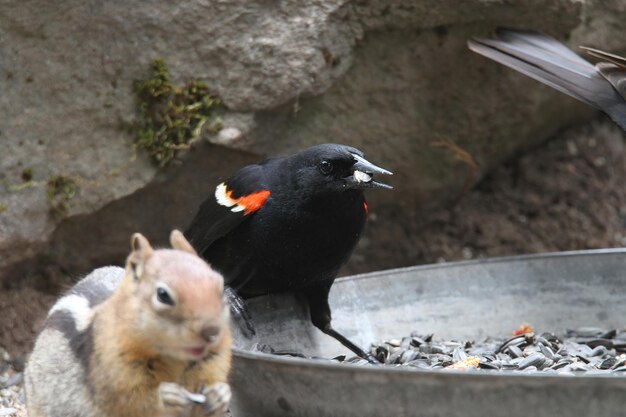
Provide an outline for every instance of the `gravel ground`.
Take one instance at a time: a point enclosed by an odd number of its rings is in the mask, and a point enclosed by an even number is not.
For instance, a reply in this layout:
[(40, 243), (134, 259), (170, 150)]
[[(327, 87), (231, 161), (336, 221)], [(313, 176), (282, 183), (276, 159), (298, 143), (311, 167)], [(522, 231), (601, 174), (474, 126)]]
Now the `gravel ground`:
[(7, 351), (0, 347), (0, 417), (11, 416), (27, 416), (28, 414), (24, 404), (24, 393), (22, 385), (23, 379), (24, 361), (18, 358), (12, 358)]

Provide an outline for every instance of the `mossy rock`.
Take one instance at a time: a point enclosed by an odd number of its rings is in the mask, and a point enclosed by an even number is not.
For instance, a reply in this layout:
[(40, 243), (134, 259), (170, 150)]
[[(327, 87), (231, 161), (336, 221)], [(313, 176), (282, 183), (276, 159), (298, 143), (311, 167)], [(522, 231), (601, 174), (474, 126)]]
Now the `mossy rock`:
[(47, 199), (50, 205), (50, 213), (53, 217), (58, 218), (64, 217), (68, 214), (70, 207), (70, 202), (75, 196), (78, 190), (78, 185), (76, 181), (69, 177), (61, 175), (57, 175), (49, 178), (46, 185), (47, 195)]
[(189, 148), (192, 142), (199, 138), (203, 129), (215, 132), (221, 128), (221, 124), (215, 114), (215, 110), (220, 104), (220, 100), (209, 88), (205, 83), (197, 81), (191, 81), (180, 87), (172, 85), (166, 63), (161, 59), (151, 61), (151, 74), (146, 80), (137, 80), (134, 84), (134, 90), (137, 101), (138, 121), (136, 125), (135, 140), (135, 146), (148, 152), (153, 161), (160, 167), (165, 167), (175, 158), (177, 151)]

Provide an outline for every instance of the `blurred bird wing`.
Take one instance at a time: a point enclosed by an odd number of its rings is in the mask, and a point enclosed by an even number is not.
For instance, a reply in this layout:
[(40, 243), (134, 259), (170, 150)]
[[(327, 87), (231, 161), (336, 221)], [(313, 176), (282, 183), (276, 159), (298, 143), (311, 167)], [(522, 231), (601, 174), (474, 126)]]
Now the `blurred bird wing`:
[(603, 111), (616, 101), (622, 99), (612, 87), (598, 72), (595, 66), (580, 57), (561, 43), (548, 36), (537, 33), (506, 30), (499, 30), (500, 39), (487, 39), (475, 38), (467, 43), (471, 50), (494, 60), (590, 105)]
[(606, 60), (608, 62), (600, 62), (595, 65), (597, 69), (613, 86), (620, 94), (622, 97), (626, 98), (626, 58), (611, 53), (588, 47), (581, 46), (581, 48), (591, 55), (598, 58)]
[[(626, 99), (626, 68), (610, 63), (601, 62), (595, 65), (598, 70), (623, 98)], [(626, 131), (626, 101), (622, 100), (621, 102), (617, 102), (612, 108), (605, 110), (614, 122), (619, 125), (622, 129)]]
[(257, 211), (261, 209), (270, 194), (269, 190), (265, 183), (262, 165), (257, 164), (244, 167), (238, 171), (230, 178), (216, 187), (214, 192), (202, 203), (196, 215), (185, 232), (185, 236), (197, 251), (201, 254), (218, 239), (224, 236), (233, 230)]
[(618, 55), (599, 50), (591, 47), (580, 46), (580, 48), (584, 50), (589, 54), (597, 58), (603, 59), (612, 63), (622, 68), (622, 69), (626, 70), (626, 58), (622, 57)]
[(613, 87), (619, 92), (622, 97), (626, 98), (626, 68), (610, 63), (601, 62), (596, 65), (597, 70), (603, 75), (606, 80), (610, 82)]
[(614, 64), (602, 63), (595, 66), (586, 61), (555, 39), (538, 33), (502, 29), (498, 31), (499, 39), (474, 39), (467, 42), (471, 50), (516, 70), (608, 114), (611, 119), (626, 131), (626, 102), (625, 69), (626, 59), (594, 49), (586, 48), (592, 54), (609, 60)]

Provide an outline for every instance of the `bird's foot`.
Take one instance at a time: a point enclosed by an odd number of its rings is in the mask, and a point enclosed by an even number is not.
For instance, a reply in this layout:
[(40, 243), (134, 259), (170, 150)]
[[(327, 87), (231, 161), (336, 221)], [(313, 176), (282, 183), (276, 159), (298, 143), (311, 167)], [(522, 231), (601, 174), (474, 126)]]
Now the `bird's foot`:
[(226, 286), (224, 290), (224, 294), (230, 305), (231, 313), (234, 318), (240, 325), (240, 327), (246, 337), (250, 338), (256, 334), (255, 326), (245, 304), (245, 300), (239, 296), (235, 290), (232, 287)]
[(361, 357), (369, 362), (370, 364), (379, 365), (381, 364), (371, 353), (363, 351), (363, 355)]
[(380, 362), (370, 353), (364, 350), (345, 337), (330, 326), (330, 322), (320, 329), (328, 335), (334, 338), (357, 355), (358, 356), (366, 360), (371, 364), (380, 364)]

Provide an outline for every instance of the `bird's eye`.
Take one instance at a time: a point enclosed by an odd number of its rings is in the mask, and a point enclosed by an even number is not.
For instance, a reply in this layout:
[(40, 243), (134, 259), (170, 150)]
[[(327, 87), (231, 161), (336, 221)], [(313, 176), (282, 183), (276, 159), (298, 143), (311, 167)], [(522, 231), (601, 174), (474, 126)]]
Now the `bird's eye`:
[(172, 297), (168, 291), (168, 290), (162, 287), (158, 287), (156, 291), (156, 297), (159, 302), (166, 305), (173, 306), (174, 306), (175, 303)]
[(324, 160), (320, 163), (319, 167), (320, 171), (325, 175), (329, 174), (331, 173), (333, 169), (333, 165), (330, 161), (326, 160)]

